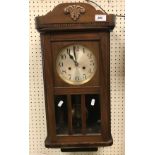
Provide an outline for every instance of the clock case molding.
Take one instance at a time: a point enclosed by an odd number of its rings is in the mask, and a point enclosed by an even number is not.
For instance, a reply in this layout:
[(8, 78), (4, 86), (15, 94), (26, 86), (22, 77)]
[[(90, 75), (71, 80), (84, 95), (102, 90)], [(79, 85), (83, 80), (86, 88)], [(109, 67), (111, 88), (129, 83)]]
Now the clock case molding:
[[(77, 31), (86, 30), (84, 31), (93, 30), (111, 30), (114, 28), (115, 24), (115, 15), (111, 14), (106, 14), (99, 10), (97, 10), (92, 6), (86, 3), (64, 3), (57, 6), (51, 11), (44, 16), (42, 16), (36, 17), (36, 28), (39, 32), (56, 31), (66, 31), (68, 30), (73, 31)], [(69, 6), (73, 6), (76, 5), (81, 6), (86, 9), (84, 13), (76, 13), (74, 14), (79, 14), (75, 21), (71, 16), (72, 13), (65, 13), (64, 9), (65, 9)], [(95, 22), (95, 15), (104, 15), (102, 14), (106, 15), (107, 18), (105, 22)], [(75, 12), (79, 12), (77, 11), (75, 10)]]
[[(48, 148), (74, 148), (72, 147), (81, 148), (88, 148), (103, 146), (110, 146), (113, 142), (111, 134), (110, 111), (110, 32), (115, 26), (115, 15), (103, 13), (102, 11), (96, 9), (92, 6), (86, 3), (64, 3), (57, 6), (51, 11), (45, 15), (36, 17), (36, 29), (40, 32), (42, 52), (43, 68), (44, 87), (45, 95), (46, 117), (47, 123), (47, 137), (45, 141), (45, 146)], [(67, 135), (69, 136), (57, 136), (56, 131), (55, 112), (54, 103), (54, 95), (66, 94), (68, 98), (68, 96), (72, 94), (82, 94), (82, 101), (84, 94), (90, 94), (95, 92), (100, 94), (101, 108), (101, 134), (88, 135), (84, 132), (79, 136), (72, 134)], [(72, 44), (79, 44), (79, 43), (87, 47), (96, 52), (94, 53), (97, 58), (98, 64), (98, 69), (96, 75), (92, 80), (87, 83), (83, 85), (77, 86), (70, 85), (60, 80), (56, 72), (55, 66), (55, 62), (56, 56), (59, 50), (65, 46)], [(106, 21), (95, 21), (95, 15), (106, 15)], [(72, 129), (72, 124), (71, 116), (68, 116), (69, 126), (68, 124), (69, 130)], [(82, 129), (85, 129), (85, 125), (82, 121)], [(85, 120), (85, 116), (82, 116), (82, 120)], [(71, 110), (70, 106), (67, 107)]]

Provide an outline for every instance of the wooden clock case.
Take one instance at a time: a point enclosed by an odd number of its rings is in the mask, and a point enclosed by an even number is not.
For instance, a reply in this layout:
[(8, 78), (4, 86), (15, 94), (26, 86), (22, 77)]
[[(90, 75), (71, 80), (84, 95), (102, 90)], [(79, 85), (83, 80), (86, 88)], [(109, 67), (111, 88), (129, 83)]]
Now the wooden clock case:
[[(44, 87), (45, 95), (46, 115), (47, 123), (47, 137), (45, 141), (45, 146), (48, 148), (92, 148), (102, 146), (110, 146), (113, 142), (111, 134), (110, 111), (110, 31), (114, 28), (115, 24), (115, 16), (111, 14), (107, 14), (95, 9), (95, 8), (88, 4), (84, 3), (64, 3), (55, 7), (53, 11), (48, 13), (44, 16), (36, 17), (36, 29), (40, 32), (42, 52), (43, 68)], [(95, 56), (97, 60), (97, 70), (95, 76), (88, 82), (82, 85), (71, 85), (63, 81), (58, 75), (56, 69), (56, 58), (59, 52), (63, 47), (68, 46), (74, 44), (79, 44), (84, 46), (88, 48), (92, 51)], [(99, 102), (100, 126), (99, 131), (90, 134), (87, 129), (87, 125), (86, 106), (87, 98), (92, 95), (98, 95)], [(67, 128), (67, 134), (64, 127), (62, 134), (57, 134), (57, 120), (55, 104), (57, 97), (64, 97), (67, 110), (67, 120), (66, 124)], [(75, 101), (71, 99), (78, 94), (80, 98), (81, 112), (81, 128), (80, 133), (76, 134), (74, 131), (72, 112), (72, 102)], [(103, 15), (106, 17), (106, 21), (95, 21), (95, 15)], [(95, 115), (92, 112), (91, 116)], [(91, 119), (92, 117), (88, 118)]]

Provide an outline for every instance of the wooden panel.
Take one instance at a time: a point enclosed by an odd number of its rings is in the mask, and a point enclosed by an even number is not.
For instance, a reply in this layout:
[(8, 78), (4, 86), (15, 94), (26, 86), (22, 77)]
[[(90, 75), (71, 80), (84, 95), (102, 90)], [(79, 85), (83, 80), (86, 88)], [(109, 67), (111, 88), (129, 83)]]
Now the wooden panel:
[(101, 65), (101, 84), (101, 114), (102, 130), (103, 138), (105, 139), (109, 139), (111, 138), (110, 119), (110, 51), (109, 53), (110, 47), (110, 35), (107, 31), (107, 33), (101, 33), (102, 38), (100, 43), (101, 51), (100, 55), (102, 60), (104, 60), (105, 61), (101, 61), (100, 65)]
[(112, 145), (112, 139), (110, 139), (107, 141), (105, 141), (103, 140), (101, 135), (82, 136), (78, 135), (79, 136), (69, 136), (69, 138), (66, 136), (58, 136), (57, 138), (57, 142), (55, 143), (49, 143), (49, 147), (56, 147), (54, 148), (61, 147), (87, 147), (102, 146), (107, 146)]
[(100, 135), (95, 135), (87, 136), (89, 135), (81, 136), (83, 135), (78, 135), (76, 136), (68, 136), (70, 137), (64, 136), (57, 136), (57, 142), (63, 143), (64, 141), (64, 143), (67, 142), (80, 143), (78, 142), (85, 143), (85, 142), (89, 143), (98, 141), (98, 142), (102, 141), (102, 136)]
[(72, 36), (73, 32), (69, 32), (71, 31), (67, 32), (66, 31), (64, 32), (59, 33), (53, 32), (52, 34), (54, 35), (52, 36), (50, 41), (53, 42), (58, 42), (73, 41), (79, 41), (77, 42), (82, 41), (98, 41), (100, 40), (100, 36), (96, 35), (96, 32), (87, 33), (83, 32), (74, 32), (74, 36), (73, 34)]
[(86, 132), (86, 110), (85, 99), (85, 95), (81, 95), (81, 105), (82, 119), (82, 133), (85, 134)]
[(56, 130), (55, 113), (54, 100), (53, 83), (53, 75), (51, 71), (52, 71), (51, 64), (53, 63), (52, 60), (53, 59), (49, 59), (51, 56), (49, 50), (50, 52), (50, 44), (49, 39), (50, 35), (42, 35), (41, 37), (43, 53), (43, 70), (44, 80), (45, 98), (46, 109), (47, 127), (47, 137), (48, 141), (55, 142), (56, 140)]
[(54, 94), (58, 95), (69, 94), (74, 94), (72, 93), (77, 94), (87, 94), (85, 93), (90, 94), (96, 94), (100, 92), (100, 87), (96, 86), (92, 87), (82, 87), (84, 88), (78, 87), (54, 87)]

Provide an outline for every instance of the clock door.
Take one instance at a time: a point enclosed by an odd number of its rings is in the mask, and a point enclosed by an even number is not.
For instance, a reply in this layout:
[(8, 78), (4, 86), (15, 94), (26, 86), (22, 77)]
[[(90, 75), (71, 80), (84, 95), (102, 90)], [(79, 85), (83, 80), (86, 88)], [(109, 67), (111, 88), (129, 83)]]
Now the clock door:
[[(97, 145), (103, 145), (104, 130), (103, 113), (103, 106), (102, 83), (101, 75), (102, 71), (102, 56), (100, 43), (101, 41), (99, 36), (94, 33), (87, 33), (86, 37), (83, 33), (78, 33), (73, 35), (69, 32), (67, 36), (54, 34), (50, 39), (50, 53), (49, 62), (53, 62), (51, 67), (49, 68), (54, 71), (53, 73), (53, 94), (54, 102), (53, 100), (54, 108), (55, 120), (54, 137), (50, 139), (53, 140), (55, 137), (54, 146), (69, 146), (71, 147), (76, 146), (78, 147), (82, 145), (86, 147), (89, 144), (96, 146)], [(108, 48), (104, 45), (104, 49)], [(103, 36), (107, 35), (105, 32)], [(106, 37), (103, 38), (106, 40)]]
[(100, 83), (99, 74), (100, 70), (99, 49), (99, 42), (97, 38), (96, 34), (90, 34), (89, 40), (80, 33), (74, 36), (71, 34), (65, 37), (63, 41), (61, 40), (61, 36), (59, 35), (52, 36), (53, 43), (51, 39), (52, 48), (51, 53), (55, 65), (53, 65), (54, 75), (54, 88), (55, 92), (54, 97), (55, 112), (56, 124), (56, 135), (60, 137), (64, 135), (72, 136), (78, 136), (76, 135), (85, 136), (91, 136), (91, 134), (101, 135), (101, 117), (100, 89)]
[(78, 95), (74, 94), (75, 95), (56, 95), (55, 98), (55, 108), (56, 128), (56, 132), (57, 136), (66, 135), (72, 135), (81, 134), (82, 137), (82, 135), (101, 134), (101, 121), (100, 102), (99, 97), (101, 97), (97, 94), (82, 94)]

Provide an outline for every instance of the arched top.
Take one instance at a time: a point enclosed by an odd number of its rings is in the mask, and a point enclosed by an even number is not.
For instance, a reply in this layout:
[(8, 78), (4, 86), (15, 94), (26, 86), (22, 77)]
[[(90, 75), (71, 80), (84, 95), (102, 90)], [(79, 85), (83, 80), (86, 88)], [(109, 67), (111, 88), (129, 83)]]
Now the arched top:
[(95, 25), (99, 27), (99, 25), (101, 26), (102, 24), (106, 26), (105, 27), (110, 29), (114, 27), (115, 21), (115, 16), (113, 15), (109, 15), (105, 13), (104, 13), (100, 10), (96, 10), (94, 7), (89, 4), (85, 3), (63, 3), (58, 5), (53, 9), (54, 10), (49, 12), (45, 15), (36, 17), (36, 28), (40, 31), (51, 30), (49, 31), (56, 30), (60, 30), (67, 29), (68, 26), (68, 29), (82, 29), (87, 27), (95, 26)]

